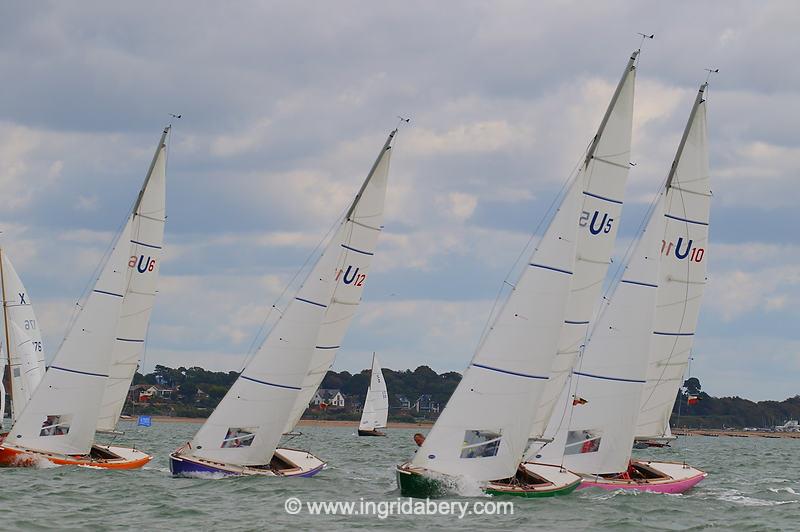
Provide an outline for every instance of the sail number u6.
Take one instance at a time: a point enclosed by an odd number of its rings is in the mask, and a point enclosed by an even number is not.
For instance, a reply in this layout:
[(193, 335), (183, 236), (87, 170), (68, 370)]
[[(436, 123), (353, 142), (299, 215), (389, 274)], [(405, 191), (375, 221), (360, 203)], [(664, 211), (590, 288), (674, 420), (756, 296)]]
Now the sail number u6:
[(148, 256), (146, 260), (144, 255), (140, 255), (139, 257), (131, 256), (129, 262), (128, 266), (131, 268), (136, 268), (139, 273), (152, 272), (154, 269), (156, 264), (156, 260), (149, 256)]

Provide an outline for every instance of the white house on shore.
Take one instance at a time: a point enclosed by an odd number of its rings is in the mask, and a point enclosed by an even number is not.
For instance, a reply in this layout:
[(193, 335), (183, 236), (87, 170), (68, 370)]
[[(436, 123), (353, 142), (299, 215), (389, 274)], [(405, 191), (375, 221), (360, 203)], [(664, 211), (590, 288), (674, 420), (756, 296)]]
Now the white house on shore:
[(309, 405), (316, 406), (324, 404), (330, 407), (339, 407), (343, 408), (345, 405), (345, 399), (342, 393), (337, 389), (318, 389), (312, 399)]

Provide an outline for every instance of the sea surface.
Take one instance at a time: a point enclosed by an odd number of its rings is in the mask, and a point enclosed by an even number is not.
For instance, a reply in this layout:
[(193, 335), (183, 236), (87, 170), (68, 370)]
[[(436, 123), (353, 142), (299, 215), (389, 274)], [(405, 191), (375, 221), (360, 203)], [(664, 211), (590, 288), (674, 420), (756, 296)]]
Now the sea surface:
[[(465, 495), (454, 495), (443, 500), (468, 504), (506, 500), (514, 502), (513, 515), (387, 515), (309, 515), (304, 503), (316, 501), (372, 501), (386, 505), (399, 499), (393, 468), (413, 454), (412, 429), (389, 429), (387, 438), (358, 438), (351, 427), (301, 427), (303, 435), (292, 440), (288, 446), (311, 450), (330, 464), (318, 476), (306, 479), (254, 478), (171, 478), (168, 467), (168, 453), (191, 437), (200, 425), (187, 423), (157, 423), (146, 429), (125, 421), (119, 426), (126, 434), (116, 437), (116, 444), (130, 444), (156, 455), (153, 461), (141, 470), (117, 472), (73, 467), (57, 467), (42, 469), (0, 469), (0, 530), (34, 529), (89, 530), (135, 529), (140, 530), (331, 530), (378, 529), (513, 530), (517, 529), (570, 530), (800, 530), (800, 440), (784, 439), (687, 437), (679, 439), (672, 448), (635, 451), (637, 457), (670, 460), (684, 460), (708, 472), (710, 477), (684, 495), (611, 492), (589, 489), (568, 496), (546, 499), (491, 498), (478, 495), (478, 489), (464, 488)], [(288, 497), (297, 497), (304, 505), (299, 514), (289, 515), (283, 506)]]

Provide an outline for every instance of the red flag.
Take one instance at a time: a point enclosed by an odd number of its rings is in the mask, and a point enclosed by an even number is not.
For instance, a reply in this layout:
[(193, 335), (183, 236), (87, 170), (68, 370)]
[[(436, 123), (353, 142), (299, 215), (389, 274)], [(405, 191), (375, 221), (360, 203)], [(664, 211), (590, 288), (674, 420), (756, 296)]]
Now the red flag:
[(687, 404), (690, 405), (696, 404), (699, 400), (699, 396), (693, 395), (689, 395), (687, 398)]

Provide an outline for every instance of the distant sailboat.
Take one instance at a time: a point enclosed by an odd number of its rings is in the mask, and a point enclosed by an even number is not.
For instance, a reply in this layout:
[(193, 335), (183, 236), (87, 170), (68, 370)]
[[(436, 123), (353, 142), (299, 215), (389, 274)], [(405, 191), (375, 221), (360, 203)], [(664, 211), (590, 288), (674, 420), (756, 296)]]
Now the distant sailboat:
[(397, 480), (402, 494), (409, 496), (426, 497), (442, 495), (458, 477), (476, 480), (487, 493), (533, 497), (569, 494), (580, 484), (580, 477), (560, 467), (543, 464), (526, 464), (521, 467), (537, 409), (551, 373), (567, 311), (567, 303), (578, 258), (591, 249), (591, 237), (612, 238), (616, 233), (617, 217), (608, 212), (609, 207), (616, 209), (625, 184), (629, 159), (635, 61), (638, 52), (634, 52), (627, 64), (604, 117), (580, 167), (559, 208), (517, 283), (482, 341), (455, 392), (412, 461), (397, 467)]
[[(117, 349), (118, 333), (125, 330), (121, 316), (132, 287), (141, 286), (134, 276), (157, 271), (157, 261), (133, 255), (141, 249), (156, 249), (160, 244), (138, 239), (153, 235), (145, 228), (163, 224), (163, 209), (150, 210), (151, 186), (163, 186), (163, 168), (166, 151), (165, 139), (170, 128), (165, 128), (144, 183), (132, 210), (93, 288), (40, 384), (33, 393), (27, 405), (0, 446), (0, 466), (32, 466), (43, 460), (59, 465), (87, 465), (108, 469), (132, 469), (141, 467), (153, 457), (137, 449), (95, 444), (94, 440), (111, 372), (120, 360)], [(134, 304), (126, 308), (144, 311), (144, 307)], [(138, 294), (134, 298), (147, 296)]]
[(34, 312), (30, 296), (5, 251), (0, 248), (0, 285), (3, 298), (3, 326), (5, 333), (3, 338), (6, 352), (8, 366), (7, 379), (12, 409), (11, 415), (12, 423), (17, 419), (44, 376), (45, 370), (45, 363), (42, 338), (39, 323)]
[(385, 433), (378, 430), (387, 426), (388, 412), (388, 396), (386, 384), (377, 357), (373, 354), (370, 384), (368, 388), (364, 406), (358, 430), (358, 436), (385, 436)]
[(705, 125), (704, 84), (700, 89), (665, 189), (656, 202), (645, 230), (636, 245), (622, 277), (602, 313), (580, 361), (574, 371), (570, 391), (569, 413), (553, 442), (542, 449), (538, 458), (542, 462), (559, 464), (582, 475), (582, 486), (670, 493), (681, 493), (706, 478), (706, 473), (684, 463), (631, 460), (631, 452), (649, 362), (655, 349), (663, 370), (662, 337), (668, 337), (673, 346), (682, 339), (693, 335), (699, 301), (705, 282), (704, 251), (707, 247), (707, 233), (710, 199)]
[(394, 130), (389, 136), (342, 222), (303, 284), (267, 337), (223, 399), (192, 440), (170, 455), (170, 469), (175, 476), (189, 476), (207, 473), (227, 475), (312, 476), (322, 470), (326, 463), (307, 451), (278, 447), (282, 434), (291, 430), (308, 404), (308, 392), (313, 393), (332, 362), (332, 355), (338, 348), (360, 298), (379, 233)]

